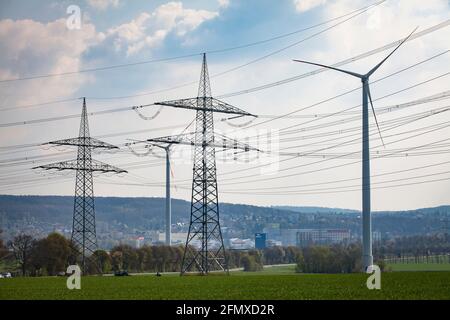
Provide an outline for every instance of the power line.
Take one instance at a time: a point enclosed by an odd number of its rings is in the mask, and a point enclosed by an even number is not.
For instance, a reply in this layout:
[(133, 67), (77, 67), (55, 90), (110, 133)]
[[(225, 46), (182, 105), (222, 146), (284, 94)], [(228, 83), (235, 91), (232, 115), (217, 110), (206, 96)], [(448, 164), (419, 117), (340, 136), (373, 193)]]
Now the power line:
[[(397, 143), (403, 141), (428, 133), (434, 132), (442, 129), (448, 127), (450, 122), (445, 122), (446, 126), (435, 128), (428, 131), (424, 133), (420, 133), (412, 136), (400, 139), (387, 143), (386, 145)], [(344, 156), (338, 156), (340, 157), (331, 158), (306, 164), (297, 165), (282, 169), (277, 171), (285, 171), (297, 168), (302, 167), (308, 166), (342, 158)], [(359, 139), (360, 138), (356, 138), (330, 147), (318, 149), (307, 153), (308, 154), (312, 154), (329, 149), (335, 148), (339, 146), (349, 145), (349, 142), (358, 143)], [(219, 176), (227, 175), (239, 172), (251, 170), (267, 166), (268, 164), (262, 164), (264, 165), (254, 166), (249, 169), (244, 169), (236, 170), (224, 173)], [(266, 180), (271, 180), (283, 178), (292, 176), (292, 174), (289, 175), (273, 177), (265, 179), (257, 179), (249, 182), (254, 182)], [(248, 176), (234, 177), (222, 179), (222, 181), (231, 180), (241, 179), (245, 178), (254, 177), (254, 175), (246, 175)], [(300, 157), (298, 156), (293, 156), (293, 157), (279, 161), (279, 163), (288, 161), (293, 160)], [(412, 133), (421, 131), (417, 129), (408, 131)], [(356, 154), (359, 152), (350, 152), (344, 155)], [(404, 125), (403, 124), (387, 130), (391, 130)], [(237, 184), (242, 182), (232, 182), (231, 184)], [(350, 164), (360, 163), (360, 161), (357, 161)], [(411, 150), (411, 148), (404, 150), (407, 151)], [(396, 137), (400, 134), (395, 134)], [(372, 147), (371, 150), (377, 147)], [(446, 141), (447, 139), (442, 140)], [(413, 149), (418, 147), (414, 147)]]
[[(101, 98), (91, 97), (88, 99), (106, 100), (123, 99), (149, 95), (177, 89), (187, 85), (196, 84), (196, 80), (192, 82), (179, 85), (169, 88), (158, 90), (152, 92), (134, 95), (131, 95), (119, 97), (113, 97)], [(335, 66), (340, 66), (366, 57), (388, 49), (396, 45), (401, 39), (392, 43), (357, 56), (337, 63)], [(0, 112), (20, 108), (26, 108), (72, 101), (74, 101), (81, 98), (67, 98), (69, 99), (64, 99), (35, 104), (11, 107), (7, 107), (2, 109), (0, 107)], [(450, 23), (450, 19), (439, 24), (424, 30), (412, 36), (409, 41), (448, 26)], [(283, 79), (283, 83), (279, 82), (272, 83), (273, 87), (279, 85), (317, 74), (327, 69), (318, 69), (318, 70), (300, 75), (293, 78)], [(298, 110), (299, 111), (290, 112), (281, 116), (277, 116), (269, 120), (250, 126), (251, 127), (287, 117), (302, 110)], [(219, 96), (219, 98), (223, 98), (233, 96), (249, 93), (254, 91), (245, 90)], [(417, 65), (423, 63), (447, 53), (449, 50), (445, 51), (419, 63)], [(336, 98), (357, 90), (358, 89), (354, 89), (335, 97)], [(255, 91), (266, 89), (272, 86), (261, 88)], [(409, 69), (407, 68), (401, 71)], [(410, 66), (414, 67), (415, 65)]]
[[(13, 78), (0, 80), (0, 83), (14, 82), (19, 81), (39, 79), (53, 77), (86, 73), (116, 69), (155, 63), (184, 59), (202, 55), (204, 52), (199, 53), (195, 53), (176, 56), (141, 61), (139, 62), (129, 63), (113, 65), (86, 69), (75, 71), (64, 72), (40, 75), (28, 76), (17, 78)], [(337, 17), (324, 21), (317, 24), (294, 31), (276, 36), (266, 39), (237, 46), (213, 50), (207, 51), (204, 53), (212, 53), (210, 54), (221, 53), (246, 48), (262, 44), (283, 38), (302, 32), (324, 25), (360, 11), (366, 12), (369, 8), (377, 6), (386, 1), (387, 0), (383, 0)]]
[[(338, 190), (324, 191), (312, 191), (285, 193), (287, 192), (274, 193), (276, 192), (268, 193), (262, 193), (252, 192), (251, 195), (261, 195), (266, 196), (270, 195), (274, 196), (279, 195), (316, 195), (321, 194), (340, 193), (344, 193), (361, 191), (362, 188), (353, 189), (349, 189), (345, 190), (344, 188)], [(387, 189), (401, 187), (406, 187), (423, 184), (436, 182), (449, 181), (450, 177), (445, 178), (437, 179), (418, 181), (419, 182), (406, 183), (389, 186), (376, 186), (371, 189)], [(233, 194), (249, 194), (251, 193), (244, 192), (222, 191), (223, 193), (228, 194), (226, 193)], [(399, 179), (391, 181), (394, 182), (401, 181), (406, 179)], [(427, 176), (429, 177), (433, 176), (437, 174), (431, 174)]]
[[(437, 125), (426, 126), (421, 128), (417, 128), (400, 134), (398, 133), (386, 137), (388, 138), (392, 136), (398, 136), (402, 134), (415, 133), (430, 129), (426, 132), (417, 134), (388, 143), (391, 144), (396, 143), (429, 133), (449, 127), (450, 120), (446, 122), (443, 122)], [(446, 139), (419, 146), (415, 146), (410, 148), (406, 148), (392, 152), (391, 150), (387, 155), (383, 155), (378, 154), (376, 158), (385, 158), (391, 155), (399, 154), (400, 152), (405, 152), (413, 150), (422, 149), (425, 147), (437, 144), (439, 142), (446, 141), (447, 139)], [(356, 154), (359, 152), (350, 152), (343, 155), (338, 156), (319, 161), (283, 169), (280, 171), (284, 171), (294, 169), (298, 167), (308, 166), (321, 163), (332, 160), (340, 159), (350, 155)], [(248, 168), (231, 171), (218, 175), (223, 176), (239, 172), (245, 172), (251, 169), (255, 169), (266, 166), (268, 164), (262, 164), (264, 165), (255, 166), (249, 169)], [(344, 166), (360, 163), (360, 161), (356, 161), (347, 164), (328, 167), (324, 169), (313, 170), (304, 173), (310, 173), (337, 168)], [(412, 120), (407, 123), (403, 123), (390, 128), (388, 131), (421, 119), (435, 115), (434, 113), (430, 113), (429, 115), (421, 118)], [(307, 153), (301, 156), (305, 157), (309, 154), (313, 154), (324, 150), (337, 147), (335, 144), (334, 146), (317, 150)], [(224, 179), (221, 181), (240, 179), (254, 176), (254, 175), (235, 177)], [(352, 141), (354, 145), (360, 139), (353, 139), (340, 144), (341, 145), (349, 145)], [(300, 156), (297, 155), (286, 159), (277, 162), (284, 162), (299, 158)], [(223, 183), (225, 185), (243, 183), (241, 182)], [(187, 180), (178, 180), (177, 183), (189, 181)], [(370, 149), (375, 149), (378, 147), (374, 147)], [(277, 179), (277, 177), (269, 179)], [(248, 183), (248, 181), (244, 181), (244, 183)], [(289, 175), (282, 177), (288, 177)]]
[[(353, 89), (352, 89), (331, 97), (305, 107), (298, 108), (294, 110), (271, 119), (256, 123), (234, 131), (233, 132), (251, 128), (277, 120), (285, 118), (287, 116), (293, 115), (299, 112), (304, 111), (339, 98), (356, 91), (361, 89), (358, 87)], [(448, 53), (450, 50), (446, 50), (441, 52), (426, 59), (413, 64), (374, 81), (371, 82), (371, 84), (377, 83), (393, 76), (401, 73), (415, 67)], [(331, 114), (328, 116), (333, 116), (356, 108), (361, 106), (360, 103), (359, 105), (337, 112)], [(329, 117), (326, 116), (320, 119)], [(373, 101), (379, 100), (379, 98)], [(447, 74), (442, 75), (446, 76)]]
[[(273, 186), (269, 188), (265, 187), (253, 188), (247, 188), (244, 190), (249, 191), (267, 190), (282, 189), (288, 189), (301, 188), (315, 186), (334, 184), (344, 182), (354, 181), (357, 180), (362, 180), (358, 177), (354, 178), (335, 180), (330, 180), (322, 182), (316, 183), (312, 183), (299, 185), (297, 184), (295, 185)], [(385, 176), (390, 175), (395, 175), (401, 173), (409, 172), (414, 171), (431, 168), (448, 164), (450, 164), (450, 161), (446, 161), (428, 165), (420, 166), (412, 168), (393, 171), (388, 172), (379, 174), (372, 175), (369, 177), (373, 178)], [(235, 191), (241, 191), (239, 190), (232, 190)]]
[[(276, 180), (284, 178), (296, 176), (318, 172), (325, 171), (350, 165), (361, 163), (362, 160), (352, 162), (323, 168), (319, 169), (313, 170), (297, 173), (291, 173), (287, 175), (265, 178), (237, 182), (223, 183), (226, 185), (248, 183), (258, 182), (272, 180)], [(336, 160), (342, 158), (339, 155), (338, 157), (326, 159), (321, 161), (317, 161), (310, 163), (298, 165), (278, 170), (278, 172), (290, 170), (330, 161), (331, 160)], [(398, 140), (393, 142), (386, 143), (386, 145), (397, 143), (403, 141), (422, 135), (422, 133), (416, 135)], [(246, 175), (248, 176), (235, 177), (231, 178), (221, 179), (222, 181), (229, 180), (234, 180), (238, 179), (251, 178), (255, 175)], [(426, 144), (420, 146), (416, 146), (406, 149), (406, 151), (411, 150), (432, 144), (432, 143)], [(437, 131), (450, 126), (450, 125), (445, 126), (445, 127), (432, 130), (426, 133)], [(433, 143), (443, 142), (450, 140), (449, 138), (441, 140)], [(378, 159), (386, 156), (377, 156), (372, 159)], [(357, 153), (358, 152), (351, 152), (345, 155)]]
[[(88, 99), (93, 100), (111, 100), (126, 99), (144, 96), (156, 94), (181, 88), (190, 85), (196, 84), (196, 81), (192, 81), (190, 82), (181, 84), (171, 87), (167, 88), (139, 94), (121, 96), (111, 97), (88, 97)], [(262, 60), (270, 56), (287, 49), (288, 48), (310, 39), (323, 33), (325, 31), (322, 31), (314, 35), (301, 40), (294, 43), (285, 48), (279, 49), (265, 56), (258, 58), (239, 66), (229, 69), (218, 74), (211, 75), (211, 77), (217, 77), (231, 72), (237, 70), (254, 63)], [(13, 107), (4, 108), (10, 110), (19, 107), (32, 107), (51, 104), (56, 103), (55, 101), (51, 101), (40, 104), (29, 105)], [(367, 7), (361, 9), (361, 10), (366, 9), (365, 10), (351, 17), (352, 18), (368, 10)], [(377, 6), (387, 0), (385, 0), (369, 6)], [(340, 24), (337, 24), (324, 30), (327, 31)], [(65, 101), (71, 101), (79, 98), (69, 98)], [(357, 59), (351, 57), (350, 61), (356, 61)], [(225, 97), (223, 96), (219, 96), (220, 98)], [(345, 20), (344, 22), (349, 20), (349, 19)]]
[[(304, 78), (323, 72), (327, 70), (326, 68), (319, 68), (319, 69), (296, 76), (269, 83), (267, 84), (251, 88), (235, 92), (219, 95), (218, 98), (227, 98), (240, 95), (251, 93), (281, 85)], [(379, 53), (394, 47), (398, 45), (403, 39), (400, 39), (384, 46), (371, 50), (348, 59), (339, 62), (332, 65), (333, 67), (337, 67), (345, 65), (370, 56), (374, 54)], [(408, 42), (433, 32), (446, 27), (450, 25), (450, 18), (438, 24), (412, 35)]]
[[(292, 193), (280, 192), (266, 192), (266, 193), (234, 191), (220, 191), (226, 194), (238, 194), (245, 195), (243, 194), (260, 195), (266, 196), (271, 195), (275, 196), (282, 195), (314, 195), (336, 193), (344, 193), (361, 191), (363, 188), (351, 189), (346, 190), (339, 188), (339, 190), (325, 191), (318, 192), (314, 191), (304, 191)], [(436, 182), (449, 181), (450, 177), (437, 179), (425, 180), (416, 182), (400, 184), (388, 186), (376, 186), (371, 189), (387, 189), (401, 187), (405, 187)], [(151, 187), (156, 187), (158, 186), (149, 185), (142, 183), (129, 183), (109, 182), (105, 182), (104, 183), (105, 179), (101, 179), (104, 181), (99, 181), (100, 184), (122, 185), (124, 186)], [(435, 176), (441, 174), (450, 173), (450, 172), (440, 173), (434, 174), (424, 175), (424, 177), (428, 177)], [(397, 182), (406, 180), (407, 178), (403, 179), (395, 179), (390, 182)], [(179, 187), (181, 189), (187, 189), (189, 188)]]

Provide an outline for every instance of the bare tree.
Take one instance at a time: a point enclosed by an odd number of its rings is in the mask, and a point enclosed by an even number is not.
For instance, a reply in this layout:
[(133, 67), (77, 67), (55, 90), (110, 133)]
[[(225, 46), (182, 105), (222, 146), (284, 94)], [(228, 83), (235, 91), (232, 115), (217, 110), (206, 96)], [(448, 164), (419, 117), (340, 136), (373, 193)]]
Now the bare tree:
[(20, 266), (22, 271), (22, 275), (25, 276), (28, 266), (30, 259), (30, 254), (36, 241), (32, 236), (24, 234), (16, 236), (13, 240), (8, 242), (9, 247), (13, 250), (15, 257)]

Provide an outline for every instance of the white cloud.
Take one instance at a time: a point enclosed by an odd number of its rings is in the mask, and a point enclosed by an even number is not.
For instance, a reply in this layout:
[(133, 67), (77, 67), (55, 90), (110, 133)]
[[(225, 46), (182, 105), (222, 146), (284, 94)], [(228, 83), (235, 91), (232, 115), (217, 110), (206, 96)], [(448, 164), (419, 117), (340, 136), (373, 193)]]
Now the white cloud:
[(327, 0), (294, 0), (294, 4), (296, 8), (297, 11), (301, 12), (305, 12), (314, 8), (321, 5), (325, 4)]
[[(61, 19), (47, 23), (43, 23), (31, 20), (13, 20), (8, 19), (0, 21), (0, 48), (2, 55), (0, 62), (0, 78), (28, 76), (29, 75), (55, 73), (80, 70), (81, 64), (81, 56), (90, 47), (98, 43), (101, 39), (96, 32), (94, 25), (85, 23), (80, 30), (69, 30), (66, 26), (66, 19)], [(77, 86), (69, 88), (57, 88), (62, 96), (76, 90)], [(60, 79), (54, 78), (43, 81), (48, 85), (61, 83)], [(54, 96), (54, 90), (37, 90), (34, 94), (42, 95), (46, 92)], [(17, 84), (14, 88), (25, 86), (30, 86), (32, 82), (25, 81)], [(72, 86), (78, 80), (70, 80)], [(31, 93), (26, 89), (27, 97)]]
[(126, 49), (127, 55), (131, 55), (145, 48), (153, 48), (161, 44), (169, 33), (174, 32), (177, 36), (181, 37), (194, 30), (204, 22), (213, 19), (218, 16), (217, 12), (202, 10), (186, 9), (181, 2), (170, 2), (156, 8), (154, 12), (148, 13), (146, 12), (142, 13), (136, 18), (130, 22), (108, 30), (107, 35), (113, 42), (116, 50), (120, 51)]
[(120, 2), (119, 0), (87, 0), (87, 3), (92, 7), (99, 10), (104, 10), (110, 7), (118, 7)]
[[(0, 50), (2, 54), (0, 61), (0, 79), (8, 79), (33, 75), (50, 74), (80, 70), (82, 66), (82, 55), (92, 46), (97, 44), (100, 40), (93, 25), (85, 23), (80, 30), (67, 30), (65, 18), (47, 23), (43, 23), (31, 20), (12, 20), (8, 19), (0, 21)], [(73, 77), (54, 77), (8, 83), (4, 84), (0, 87), (1, 106), (25, 105), (54, 100), (57, 97), (69, 97), (74, 95), (81, 87), (92, 79), (92, 75), (82, 74)], [(59, 128), (55, 131), (49, 130), (38, 134), (29, 132), (33, 128), (16, 127), (18, 128), (10, 128), (7, 135), (1, 134), (6, 139), (10, 139), (4, 144), (14, 144), (20, 137), (27, 141), (34, 141), (48, 138), (64, 128)], [(16, 121), (18, 119), (29, 119), (42, 117), (41, 110), (33, 109), (20, 109), (2, 114), (2, 122)], [(56, 105), (45, 112), (48, 117), (63, 113), (72, 113), (74, 110), (64, 109), (69, 106), (65, 105)]]

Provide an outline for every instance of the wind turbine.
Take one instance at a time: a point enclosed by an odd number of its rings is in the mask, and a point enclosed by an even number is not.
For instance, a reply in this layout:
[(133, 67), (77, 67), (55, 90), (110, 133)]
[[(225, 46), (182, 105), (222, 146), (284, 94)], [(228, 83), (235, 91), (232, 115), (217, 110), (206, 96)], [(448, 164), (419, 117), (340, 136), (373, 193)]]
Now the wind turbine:
[(156, 147), (165, 151), (166, 167), (166, 198), (165, 209), (165, 246), (172, 246), (171, 226), (172, 222), (171, 199), (171, 183), (170, 179), (171, 171), (171, 165), (170, 156), (171, 150), (173, 143), (148, 143), (146, 148), (150, 149), (146, 152), (141, 154), (136, 152), (131, 146), (139, 143), (143, 143), (143, 141), (138, 141), (131, 143), (126, 143), (125, 146), (127, 146), (133, 154), (140, 157), (148, 155), (150, 152), (152, 147)]
[(362, 213), (363, 256), (363, 262), (364, 270), (367, 271), (373, 265), (372, 244), (371, 217), (371, 207), (370, 172), (369, 138), (369, 117), (368, 100), (369, 100), (381, 140), (384, 145), (372, 100), (369, 85), (369, 78), (404, 42), (406, 42), (417, 29), (417, 26), (396, 48), (379, 63), (368, 72), (365, 74), (361, 74), (321, 64), (300, 60), (295, 60), (293, 61), (326, 68), (347, 74), (359, 78), (362, 83), (362, 105), (363, 109), (362, 138)]

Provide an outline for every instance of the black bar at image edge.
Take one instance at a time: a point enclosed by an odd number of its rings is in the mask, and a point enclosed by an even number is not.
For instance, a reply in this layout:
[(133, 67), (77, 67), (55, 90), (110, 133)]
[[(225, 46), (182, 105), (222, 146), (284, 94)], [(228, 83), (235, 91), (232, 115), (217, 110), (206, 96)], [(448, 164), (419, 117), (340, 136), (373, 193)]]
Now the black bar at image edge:
[[(336, 316), (343, 311), (349, 319), (361, 315), (359, 310), (369, 310), (373, 317), (379, 312), (393, 311), (400, 312), (403, 316), (410, 315), (415, 315), (426, 310), (442, 311), (444, 315), (450, 306), (450, 301), (441, 301), (423, 300), (417, 301), (403, 300), (399, 301), (383, 300), (372, 301), (366, 300), (335, 300), (331, 301), (323, 300), (300, 301), (296, 300), (283, 301), (277, 300), (247, 300), (225, 301), (217, 300), (175, 301), (158, 301), (152, 300), (148, 301), (140, 300), (135, 301), (109, 300), (94, 301), (90, 300), (68, 301), (27, 300), (19, 301), (10, 301), (2, 300), (0, 304), (0, 315), (9, 310), (14, 310), (15, 315), (29, 315), (44, 314), (57, 318), (61, 318), (61, 313), (76, 317), (77, 310), (83, 313), (89, 310), (89, 316), (97, 314), (103, 316), (110, 314), (115, 317), (122, 316), (128, 317), (134, 313), (147, 314), (146, 319), (152, 319), (156, 316), (166, 316), (171, 319), (237, 319), (241, 318), (274, 319), (293, 319), (292, 315), (298, 315), (315, 313), (321, 316)], [(349, 314), (350, 309), (356, 311)]]

